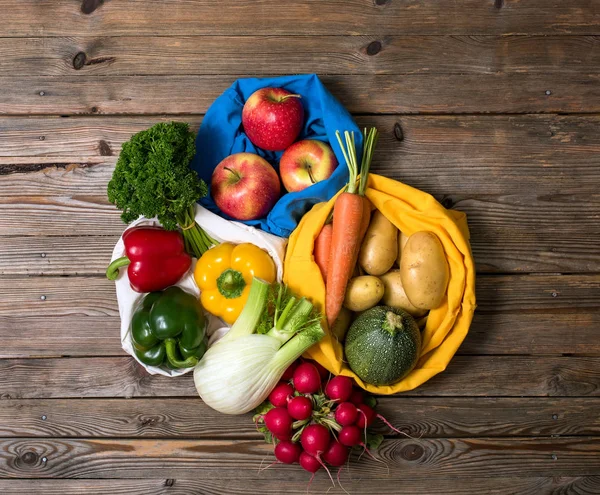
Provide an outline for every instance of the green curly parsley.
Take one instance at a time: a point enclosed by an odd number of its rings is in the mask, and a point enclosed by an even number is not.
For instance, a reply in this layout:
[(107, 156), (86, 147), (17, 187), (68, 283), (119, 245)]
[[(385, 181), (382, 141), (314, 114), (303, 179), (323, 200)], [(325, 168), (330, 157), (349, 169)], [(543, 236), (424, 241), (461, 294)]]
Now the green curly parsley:
[(126, 223), (130, 223), (142, 215), (148, 218), (156, 217), (166, 230), (175, 230), (178, 225), (182, 228), (187, 251), (198, 258), (215, 242), (194, 222), (194, 210), (196, 202), (208, 193), (207, 186), (189, 166), (195, 152), (195, 138), (187, 123), (177, 122), (157, 124), (146, 130), (136, 134), (127, 142), (122, 145), (122, 150), (107, 189), (109, 201), (122, 211), (121, 218)]

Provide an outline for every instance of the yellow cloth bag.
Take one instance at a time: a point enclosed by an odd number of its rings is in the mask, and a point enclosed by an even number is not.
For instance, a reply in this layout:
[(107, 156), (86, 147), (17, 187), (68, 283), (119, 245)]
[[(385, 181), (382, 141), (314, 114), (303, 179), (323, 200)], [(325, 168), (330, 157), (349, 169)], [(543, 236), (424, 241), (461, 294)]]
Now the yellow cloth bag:
[[(469, 243), (469, 235), (465, 213), (447, 210), (428, 194), (399, 182), (370, 173), (366, 195), (374, 207), (379, 210), (402, 232), (407, 235), (425, 230), (434, 232), (442, 242), (448, 262), (450, 275), (446, 298), (440, 307), (430, 311), (423, 331), (420, 357), (416, 366), (404, 379), (387, 386), (377, 386), (364, 383), (350, 369), (344, 361), (343, 346), (327, 331), (321, 342), (310, 349), (306, 354), (336, 375), (340, 374), (354, 378), (361, 387), (372, 393), (381, 394), (392, 394), (414, 389), (445, 369), (467, 334), (475, 308), (475, 270)], [(304, 216), (290, 237), (284, 264), (284, 281), (295, 293), (307, 297), (324, 313), (325, 303), (325, 285), (313, 256), (314, 243), (333, 207), (336, 197), (328, 202), (317, 204)]]

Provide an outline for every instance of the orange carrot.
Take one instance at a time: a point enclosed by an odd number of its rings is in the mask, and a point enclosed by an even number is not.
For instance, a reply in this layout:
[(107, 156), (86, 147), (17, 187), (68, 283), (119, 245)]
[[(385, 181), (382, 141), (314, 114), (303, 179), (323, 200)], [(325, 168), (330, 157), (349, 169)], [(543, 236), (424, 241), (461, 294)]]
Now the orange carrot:
[(327, 278), (327, 273), (331, 249), (332, 234), (333, 228), (331, 223), (324, 225), (315, 242), (314, 251), (314, 258), (321, 272), (324, 281), (326, 282)]
[(354, 267), (363, 213), (363, 202), (360, 196), (347, 192), (341, 194), (335, 202), (331, 246), (331, 258), (328, 267), (326, 293), (326, 313), (330, 327), (337, 318), (341, 309), (345, 296), (346, 288)]
[(346, 148), (342, 142), (340, 134), (336, 132), (337, 137), (349, 170), (348, 190), (338, 196), (334, 205), (330, 260), (327, 271), (325, 308), (328, 322), (330, 326), (334, 323), (338, 316), (343, 303), (348, 282), (352, 274), (357, 259), (360, 246), (368, 221), (366, 210), (367, 200), (363, 197), (374, 146), (377, 140), (377, 132), (374, 127), (367, 136), (366, 128), (364, 134), (364, 147), (361, 166), (361, 177), (358, 191), (356, 186), (358, 171), (358, 167), (353, 133), (345, 132)]

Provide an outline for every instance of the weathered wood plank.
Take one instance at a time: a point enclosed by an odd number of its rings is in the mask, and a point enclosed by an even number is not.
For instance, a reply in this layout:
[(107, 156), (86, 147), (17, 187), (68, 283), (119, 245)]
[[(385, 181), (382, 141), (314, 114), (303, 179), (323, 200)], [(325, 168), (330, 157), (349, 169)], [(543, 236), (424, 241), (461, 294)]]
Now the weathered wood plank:
[(600, 65), (599, 36), (395, 36), (258, 36), (163, 36), (19, 38), (0, 38), (0, 75), (4, 76), (135, 75), (181, 75), (246, 74), (253, 76), (297, 73), (299, 66), (304, 73), (348, 74), (473, 74), (507, 72), (548, 73), (596, 73)]
[[(115, 295), (106, 294), (110, 299), (108, 304), (111, 310), (109, 315), (98, 315), (94, 316), (78, 313), (78, 309), (88, 310), (80, 307), (81, 300), (77, 293), (71, 292), (70, 301), (66, 298), (62, 302), (72, 307), (72, 313), (56, 316), (50, 311), (40, 311), (41, 316), (0, 316), (0, 338), (4, 339), (5, 344), (0, 350), (0, 357), (12, 358), (17, 357), (107, 356), (126, 355), (121, 346), (119, 331), (120, 326)], [(54, 278), (53, 282), (55, 286), (63, 285), (66, 281)], [(34, 289), (31, 300), (39, 299), (44, 293), (36, 294)], [(0, 287), (4, 283), (0, 279)]]
[[(509, 73), (489, 74), (458, 74), (440, 75), (430, 74), (392, 75), (323, 75), (322, 80), (335, 96), (353, 113), (401, 114), (420, 113), (600, 113), (600, 74), (576, 73), (557, 76), (553, 73), (535, 74)], [(88, 78), (72, 76), (0, 77), (0, 114), (72, 115), (85, 114), (203, 114), (216, 98), (237, 79), (237, 75), (224, 76), (113, 76)]]
[[(597, 247), (600, 240), (600, 195), (559, 194), (537, 195), (533, 192), (529, 194), (509, 195), (488, 195), (465, 197), (456, 195), (437, 196), (443, 203), (467, 214), (471, 236), (471, 243), (476, 263), (482, 272), (591, 272), (598, 271), (600, 256)], [(120, 212), (110, 203), (103, 192), (98, 191), (98, 195), (89, 195), (72, 189), (69, 194), (58, 196), (7, 195), (0, 198), (0, 236), (62, 236), (66, 232), (76, 232), (82, 236), (113, 236), (115, 242), (126, 227), (120, 219)], [(47, 172), (57, 178), (66, 173), (60, 170), (40, 172), (37, 181)], [(16, 180), (20, 183), (28, 178), (29, 174)], [(111, 252), (106, 252), (107, 260)]]
[[(194, 398), (164, 399), (48, 399), (0, 400), (0, 437), (81, 437), (223, 439), (262, 439), (248, 415), (237, 416), (223, 415), (209, 408), (200, 400)], [(594, 413), (600, 406), (600, 398), (450, 398), (381, 397), (378, 401), (377, 410), (393, 425), (415, 438), (537, 436), (563, 435), (598, 435), (600, 431), (600, 417)], [(383, 434), (394, 435), (382, 422), (376, 421), (373, 427)]]
[[(597, 192), (600, 178), (597, 156), (600, 151), (600, 117), (596, 115), (584, 116), (534, 115), (500, 116), (358, 116), (357, 121), (360, 126), (376, 125), (381, 133), (374, 164), (376, 171), (401, 180), (434, 194), (505, 194), (508, 189), (514, 194), (535, 191), (539, 194), (573, 193), (590, 194)], [(176, 116), (114, 117), (25, 117), (0, 118), (0, 172), (43, 170), (43, 165), (81, 163), (100, 164), (74, 170), (75, 174), (59, 173), (61, 181), (80, 179), (72, 184), (79, 191), (97, 195), (103, 192), (111, 173), (109, 165), (116, 162), (122, 143), (138, 132), (160, 121), (181, 120), (188, 122), (196, 131), (202, 118), (198, 116)], [(36, 175), (24, 176), (1, 177), (6, 195), (41, 194), (42, 181), (36, 180)], [(50, 186), (63, 187), (54, 176), (43, 177), (47, 185), (42, 194), (56, 194)]]
[(509, 1), (498, 3), (470, 0), (446, 5), (413, 1), (355, 0), (349, 5), (341, 0), (323, 3), (317, 0), (306, 0), (301, 3), (287, 2), (283, 5), (275, 0), (228, 0), (217, 3), (206, 0), (197, 0), (183, 4), (174, 0), (158, 2), (143, 2), (134, 9), (125, 1), (96, 1), (74, 2), (67, 0), (38, 1), (34, 0), (1, 0), (0, 5), (4, 20), (0, 33), (2, 37), (30, 36), (99, 35), (141, 35), (230, 34), (254, 35), (258, 33), (311, 35), (320, 34), (410, 34), (506, 34), (514, 33), (539, 34), (597, 34), (600, 21), (599, 7), (596, 0), (572, 0), (568, 2), (536, 0), (525, 2)]
[[(176, 379), (150, 375), (130, 357), (46, 359), (0, 359), (0, 397), (19, 399), (39, 398), (136, 397), (150, 397), (197, 396), (191, 373)], [(570, 396), (600, 397), (600, 357), (482, 356), (455, 356), (446, 370), (407, 395), (416, 396), (464, 396), (467, 391), (469, 396), (551, 396), (555, 397)]]
[[(561, 354), (599, 355), (600, 351), (598, 332), (599, 315), (597, 309), (600, 299), (600, 276), (490, 276), (480, 275), (477, 281), (477, 294), (478, 308), (469, 333), (459, 352), (463, 354), (531, 354), (536, 355)], [(102, 278), (69, 277), (60, 279), (43, 277), (17, 278), (0, 278), (0, 340), (5, 344), (0, 349), (0, 358), (15, 358), (73, 356), (122, 356), (119, 335), (119, 318), (113, 283)], [(68, 339), (64, 338), (65, 329), (71, 329), (73, 335)]]
[[(96, 479), (47, 479), (25, 480), (0, 480), (0, 491), (5, 495), (21, 495), (25, 493), (32, 495), (104, 495), (108, 493), (116, 495), (188, 495), (192, 493), (208, 493), (218, 495), (254, 495), (258, 493), (272, 495), (280, 495), (283, 489), (286, 494), (294, 494), (305, 495), (307, 480), (287, 480), (278, 484), (263, 478), (253, 479), (249, 482), (232, 479), (220, 479), (214, 476), (196, 476), (192, 479)], [(412, 495), (416, 493), (431, 495), (480, 495), (493, 490), (494, 495), (542, 495), (559, 494), (596, 495), (600, 489), (600, 476), (552, 477), (480, 477), (467, 476), (456, 478), (430, 476), (425, 479), (414, 480), (405, 478), (400, 480), (383, 478), (374, 481), (370, 479), (355, 479), (342, 481), (345, 489), (351, 489), (352, 493), (369, 494)], [(330, 481), (319, 476), (311, 483), (311, 492), (316, 493), (343, 494), (344, 492), (339, 486), (332, 488)]]
[[(254, 479), (265, 458), (272, 459), (272, 446), (254, 441), (147, 440), (87, 439), (16, 439), (0, 439), (0, 476), (12, 478), (89, 477), (105, 478), (190, 477), (200, 478), (199, 474), (218, 471), (219, 478)], [(384, 462), (377, 462), (364, 456), (351, 464), (352, 477), (374, 480), (383, 479), (426, 479), (432, 476), (490, 476), (490, 472), (499, 477), (512, 475), (516, 477), (585, 476), (600, 474), (600, 465), (597, 461), (600, 454), (600, 442), (597, 437), (574, 438), (488, 439), (450, 439), (390, 440), (383, 442), (376, 455)], [(281, 466), (261, 472), (264, 480), (307, 480), (308, 475), (297, 466)], [(342, 482), (350, 480), (345, 473)], [(318, 475), (325, 479), (325, 472)]]
[[(528, 192), (534, 186), (540, 193), (557, 192), (595, 192), (595, 181), (600, 181), (595, 153), (600, 152), (600, 116), (525, 115), (521, 116), (449, 116), (445, 117), (411, 116), (379, 116), (357, 117), (358, 125), (376, 125), (382, 133), (374, 164), (380, 172), (396, 177), (436, 194), (447, 192), (456, 193), (502, 194), (508, 186), (514, 192)], [(201, 117), (137, 117), (25, 118), (17, 117), (0, 119), (0, 166), (3, 173), (30, 170), (36, 164), (68, 163), (86, 161), (114, 164), (122, 144), (134, 133), (149, 127), (156, 122), (176, 119), (189, 122), (193, 130), (197, 129)], [(101, 167), (103, 176), (86, 177), (77, 184), (78, 190), (98, 178), (98, 187), (103, 188), (110, 177), (111, 169)], [(90, 167), (82, 172), (89, 174), (100, 169)], [(401, 142), (396, 136), (399, 126), (402, 132)], [(14, 194), (14, 189), (6, 186), (7, 194)], [(18, 180), (18, 177), (3, 177), (2, 180)], [(467, 171), (470, 177), (468, 184), (463, 177)], [(500, 180), (489, 181), (490, 174)], [(28, 181), (22, 181), (18, 187), (24, 187)]]
[(117, 238), (110, 236), (103, 237), (99, 236), (45, 237), (30, 237), (4, 237), (0, 242), (2, 250), (0, 257), (0, 275), (12, 274), (35, 275), (77, 275), (104, 274)]

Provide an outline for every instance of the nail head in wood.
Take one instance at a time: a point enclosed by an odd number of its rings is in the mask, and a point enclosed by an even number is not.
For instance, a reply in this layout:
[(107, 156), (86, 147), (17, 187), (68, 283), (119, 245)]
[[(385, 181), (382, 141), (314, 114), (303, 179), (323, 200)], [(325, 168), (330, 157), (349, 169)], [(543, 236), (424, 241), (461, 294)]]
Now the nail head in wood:
[(39, 298), (43, 301), (47, 300), (46, 299), (46, 295), (43, 295)]
[(44, 91), (40, 91), (39, 94), (40, 96), (44, 96), (45, 94), (45, 92)]
[(549, 90), (546, 90), (545, 93), (548, 97), (550, 95), (553, 93)]
[(42, 457), (42, 459), (41, 459), (43, 463), (46, 463), (47, 461), (47, 457)]
[(558, 415), (557, 414), (553, 414), (552, 417), (553, 420), (557, 420), (558, 419)]
[(46, 253), (41, 253), (41, 257), (44, 258), (46, 257)]
[(557, 297), (558, 295), (559, 294), (555, 291), (553, 291), (551, 295), (553, 296), (551, 297)]
[(170, 487), (171, 487), (175, 484), (175, 480), (173, 479), (167, 479), (165, 482), (165, 486)]
[(552, 460), (557, 460), (557, 456), (556, 454), (552, 454), (551, 457)]
[(42, 415), (41, 418), (44, 422), (47, 418), (47, 416), (46, 415)]
[(39, 136), (39, 140), (42, 141), (46, 140), (45, 139), (45, 136)]

